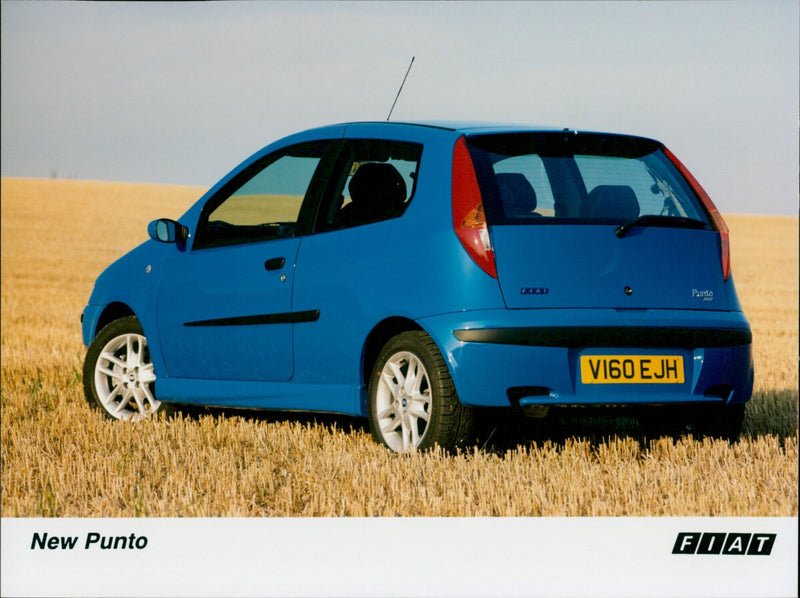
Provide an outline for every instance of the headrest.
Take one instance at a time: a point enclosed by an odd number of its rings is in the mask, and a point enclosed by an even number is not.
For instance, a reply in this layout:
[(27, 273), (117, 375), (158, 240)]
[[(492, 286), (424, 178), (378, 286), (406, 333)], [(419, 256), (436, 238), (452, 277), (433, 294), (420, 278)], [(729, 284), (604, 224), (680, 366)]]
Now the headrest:
[(622, 185), (602, 185), (594, 188), (589, 194), (586, 209), (582, 215), (592, 218), (603, 218), (629, 220), (635, 219), (639, 216), (640, 208), (636, 195), (631, 187)]
[(352, 201), (357, 204), (361, 202), (378, 202), (392, 204), (402, 203), (406, 198), (406, 184), (401, 175), (393, 165), (386, 163), (365, 163), (358, 168), (350, 181), (348, 187)]
[(496, 177), (497, 184), (500, 197), (506, 217), (522, 217), (531, 216), (537, 205), (536, 192), (526, 177), (520, 173), (498, 173)]

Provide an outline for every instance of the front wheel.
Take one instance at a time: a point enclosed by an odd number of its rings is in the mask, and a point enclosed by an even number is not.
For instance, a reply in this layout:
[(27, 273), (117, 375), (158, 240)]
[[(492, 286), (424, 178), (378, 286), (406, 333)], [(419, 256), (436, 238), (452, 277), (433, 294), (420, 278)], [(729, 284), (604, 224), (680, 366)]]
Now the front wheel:
[(426, 450), (437, 445), (446, 450), (451, 450), (467, 441), (471, 437), (473, 417), (472, 410), (460, 404), (447, 367), (436, 345), (428, 335), (420, 331), (411, 331), (394, 336), (381, 350), (369, 382), (369, 419), (371, 432), (376, 441), (385, 445), (396, 452), (407, 452), (414, 449)]
[(91, 406), (100, 409), (109, 419), (138, 420), (154, 414), (163, 405), (155, 398), (154, 385), (156, 378), (146, 339), (138, 319), (134, 317), (126, 317), (114, 321), (103, 328), (90, 345), (85, 360), (83, 372), (84, 393)]

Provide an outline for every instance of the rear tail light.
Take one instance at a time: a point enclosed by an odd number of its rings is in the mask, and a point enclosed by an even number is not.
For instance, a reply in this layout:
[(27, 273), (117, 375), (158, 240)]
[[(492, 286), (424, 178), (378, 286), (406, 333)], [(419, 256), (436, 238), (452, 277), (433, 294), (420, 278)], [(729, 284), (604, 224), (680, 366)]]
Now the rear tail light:
[(714, 228), (720, 235), (721, 263), (724, 280), (728, 280), (731, 266), (730, 253), (729, 230), (720, 213), (707, 193), (696, 179), (671, 151), (666, 148), (663, 148), (664, 153), (677, 168), (687, 181), (700, 200), (707, 212)]
[(496, 265), (480, 190), (471, 157), (466, 144), (465, 138), (461, 137), (456, 142), (453, 154), (452, 185), (452, 204), (453, 224), (456, 234), (470, 257), (490, 276), (497, 278)]

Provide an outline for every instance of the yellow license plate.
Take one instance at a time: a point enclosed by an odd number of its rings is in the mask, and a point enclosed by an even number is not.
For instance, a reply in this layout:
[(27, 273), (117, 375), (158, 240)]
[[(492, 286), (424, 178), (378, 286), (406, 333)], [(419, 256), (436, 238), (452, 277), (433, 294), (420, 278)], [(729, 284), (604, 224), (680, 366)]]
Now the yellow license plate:
[(621, 356), (604, 356), (581, 356), (580, 361), (581, 381), (585, 384), (603, 384), (640, 383), (662, 384), (666, 383), (679, 384), (684, 383), (684, 365), (682, 356), (662, 356), (658, 355), (636, 356), (627, 355)]

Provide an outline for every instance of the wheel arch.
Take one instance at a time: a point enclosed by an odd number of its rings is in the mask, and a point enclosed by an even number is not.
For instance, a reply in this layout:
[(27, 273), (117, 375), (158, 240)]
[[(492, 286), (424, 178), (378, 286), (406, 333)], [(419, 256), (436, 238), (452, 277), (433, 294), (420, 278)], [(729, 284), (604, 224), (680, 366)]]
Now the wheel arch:
[(104, 308), (99, 317), (93, 333), (93, 337), (97, 335), (103, 328), (115, 320), (130, 316), (136, 316), (136, 314), (130, 306), (122, 302), (112, 302)]
[[(397, 316), (384, 319), (375, 325), (366, 338), (362, 349), (361, 370), (361, 378), (362, 388), (367, 388), (369, 378), (382, 348), (392, 337), (404, 332), (417, 330), (425, 331), (418, 323), (408, 318)], [(362, 414), (366, 414), (366, 392), (362, 392), (361, 409)]]

